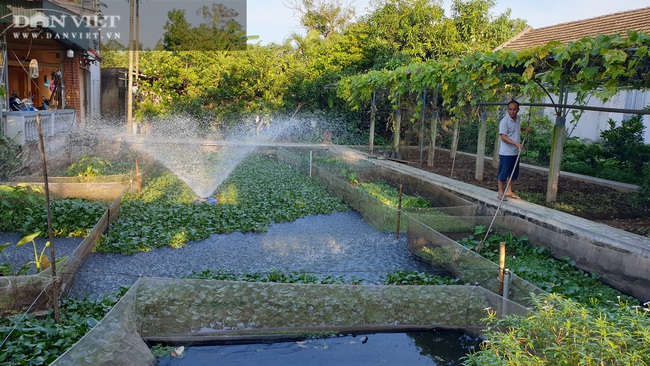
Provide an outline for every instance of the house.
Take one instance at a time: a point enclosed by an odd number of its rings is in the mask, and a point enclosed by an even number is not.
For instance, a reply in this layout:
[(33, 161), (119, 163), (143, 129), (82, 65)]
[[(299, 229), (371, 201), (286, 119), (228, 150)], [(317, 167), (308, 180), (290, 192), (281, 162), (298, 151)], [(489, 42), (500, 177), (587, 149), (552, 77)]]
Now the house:
[[(47, 105), (47, 110), (39, 111), (45, 137), (52, 140), (57, 135), (68, 134), (83, 125), (85, 121), (100, 114), (100, 60), (99, 45), (101, 36), (100, 29), (102, 17), (99, 0), (4, 0), (0, 6), (0, 97), (2, 134), (14, 139), (22, 145), (37, 141), (36, 111), (24, 110), (31, 102), (37, 110)], [(12, 108), (11, 97), (15, 94), (19, 99), (28, 101), (17, 108)], [(54, 148), (65, 144), (62, 140), (48, 145)]]
[[(518, 51), (533, 47), (544, 45), (552, 41), (558, 41), (564, 44), (587, 37), (594, 37), (600, 34), (620, 34), (625, 37), (627, 30), (643, 31), (650, 33), (650, 7), (633, 10), (619, 12), (602, 16), (535, 29), (529, 27), (497, 48), (497, 49), (510, 49)], [(571, 115), (567, 115), (567, 132), (570, 137), (577, 137), (587, 140), (595, 141), (600, 140), (600, 132), (609, 128), (608, 122), (610, 118), (618, 122), (631, 116), (619, 113), (607, 112), (585, 111), (577, 123), (572, 123)], [(638, 110), (650, 105), (650, 91), (631, 90), (629, 91), (621, 91), (604, 104), (595, 97), (589, 100), (587, 106)], [(646, 143), (650, 143), (650, 116), (644, 116), (644, 123), (646, 127), (644, 138)], [(549, 108), (544, 112), (553, 120), (554, 112)], [(568, 104), (572, 104), (576, 100), (569, 94)], [(547, 97), (544, 103), (552, 103), (551, 99)], [(557, 97), (553, 96), (556, 102)]]

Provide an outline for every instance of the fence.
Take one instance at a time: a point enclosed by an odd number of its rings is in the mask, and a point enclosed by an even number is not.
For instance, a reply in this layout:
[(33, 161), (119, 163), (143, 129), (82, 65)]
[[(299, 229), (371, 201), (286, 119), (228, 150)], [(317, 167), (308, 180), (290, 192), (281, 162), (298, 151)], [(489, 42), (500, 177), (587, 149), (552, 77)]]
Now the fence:
[(73, 131), (75, 126), (76, 115), (74, 110), (46, 110), (42, 111), (4, 112), (2, 112), (1, 133), (5, 136), (13, 139), (22, 146), (27, 142), (35, 142), (39, 140), (36, 120), (38, 115), (40, 115), (42, 129), (44, 137), (53, 137), (57, 135), (69, 133)]

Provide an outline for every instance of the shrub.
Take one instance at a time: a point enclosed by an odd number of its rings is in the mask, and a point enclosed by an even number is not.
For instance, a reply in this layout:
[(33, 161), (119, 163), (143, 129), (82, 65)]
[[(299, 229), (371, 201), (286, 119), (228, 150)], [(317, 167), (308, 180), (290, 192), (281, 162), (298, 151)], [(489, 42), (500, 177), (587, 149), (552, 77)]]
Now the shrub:
[(72, 176), (91, 177), (106, 174), (105, 172), (109, 170), (112, 164), (108, 161), (94, 156), (84, 156), (76, 162), (69, 166), (65, 174), (67, 176)]
[(468, 356), (464, 365), (631, 365), (649, 365), (650, 355), (647, 351), (650, 347), (650, 320), (649, 309), (630, 306), (621, 302), (617, 308), (589, 308), (557, 295), (550, 294), (534, 298), (535, 310), (527, 317), (510, 316), (503, 319), (498, 318), (496, 312), (490, 312), (487, 319), (488, 327), (485, 333), (486, 340), (481, 350)]
[(612, 158), (620, 162), (621, 165), (640, 175), (642, 172), (644, 164), (650, 159), (650, 150), (644, 145), (643, 136), (645, 126), (641, 115), (638, 115), (622, 121), (620, 126), (616, 126), (616, 122), (610, 118), (608, 122), (610, 129), (601, 132), (601, 137), (603, 140), (603, 147), (606, 157)]

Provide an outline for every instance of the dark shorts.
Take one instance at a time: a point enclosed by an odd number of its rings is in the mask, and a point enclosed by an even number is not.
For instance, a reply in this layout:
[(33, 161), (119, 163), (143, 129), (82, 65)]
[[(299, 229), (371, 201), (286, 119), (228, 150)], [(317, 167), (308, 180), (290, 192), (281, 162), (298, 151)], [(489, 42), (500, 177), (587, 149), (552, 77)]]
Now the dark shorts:
[[(504, 182), (506, 182), (509, 178), (512, 173), (512, 180), (516, 180), (518, 178), (519, 170), (519, 163), (516, 155), (499, 155), (498, 180)], [(514, 173), (512, 172), (514, 168)]]

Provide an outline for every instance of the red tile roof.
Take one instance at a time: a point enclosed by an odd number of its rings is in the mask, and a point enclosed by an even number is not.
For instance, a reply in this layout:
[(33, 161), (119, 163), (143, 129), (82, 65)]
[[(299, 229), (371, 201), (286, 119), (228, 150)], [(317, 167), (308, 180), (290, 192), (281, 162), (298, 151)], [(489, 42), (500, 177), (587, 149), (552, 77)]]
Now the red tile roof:
[(551, 26), (544, 27), (537, 29), (531, 28), (527, 28), (514, 37), (498, 47), (496, 49), (509, 49), (520, 51), (527, 48), (544, 45), (552, 41), (558, 41), (564, 44), (581, 39), (585, 37), (593, 37), (599, 34), (620, 34), (624, 35), (629, 30), (650, 32), (650, 7), (645, 8), (620, 12), (588, 19), (563, 23)]

